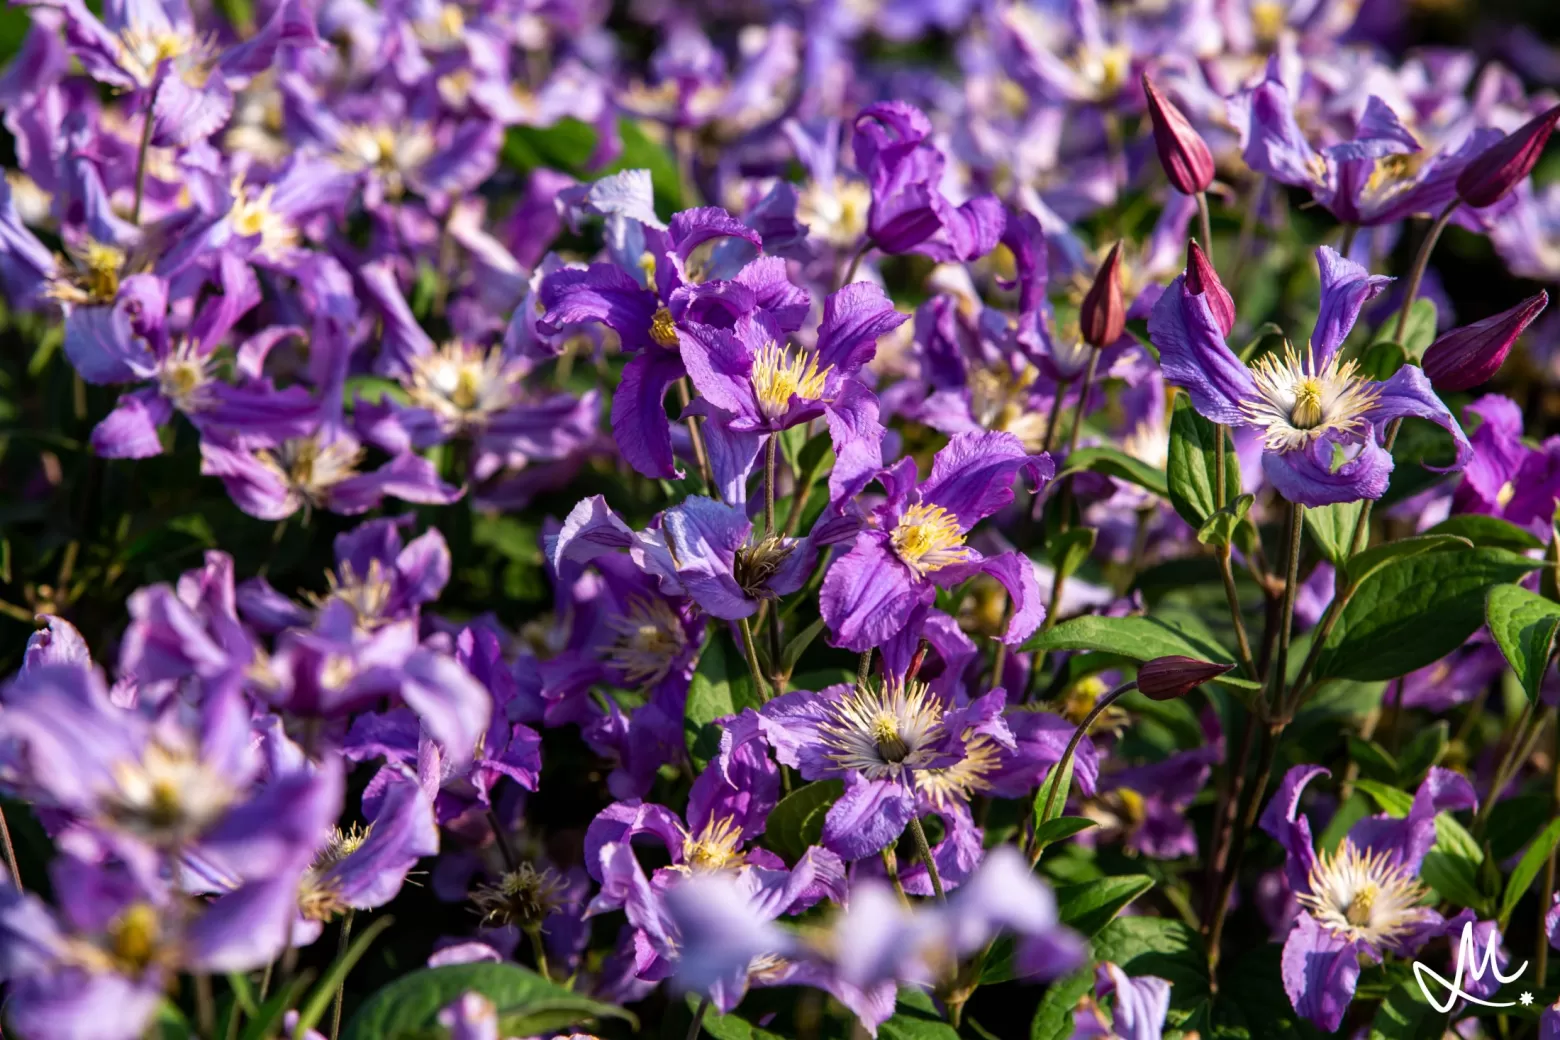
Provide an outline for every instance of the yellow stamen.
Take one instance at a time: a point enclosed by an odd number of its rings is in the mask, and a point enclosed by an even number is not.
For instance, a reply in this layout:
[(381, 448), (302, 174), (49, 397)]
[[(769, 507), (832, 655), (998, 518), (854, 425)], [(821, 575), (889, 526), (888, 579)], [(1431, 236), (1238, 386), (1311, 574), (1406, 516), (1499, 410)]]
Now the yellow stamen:
[(951, 565), (966, 562), (972, 551), (964, 545), (964, 535), (955, 516), (942, 507), (919, 503), (908, 508), (898, 522), (891, 536), (891, 544), (902, 561), (919, 577)]
[(794, 358), (788, 349), (772, 342), (765, 345), (754, 360), (751, 378), (760, 409), (767, 418), (775, 419), (785, 415), (793, 396), (809, 401), (819, 399), (824, 392), (827, 377), (833, 366), (819, 369), (816, 354), (800, 350)]
[(662, 347), (672, 348), (677, 346), (678, 340), (675, 322), (668, 308), (662, 306), (657, 309), (652, 319), (651, 328), (651, 338)]

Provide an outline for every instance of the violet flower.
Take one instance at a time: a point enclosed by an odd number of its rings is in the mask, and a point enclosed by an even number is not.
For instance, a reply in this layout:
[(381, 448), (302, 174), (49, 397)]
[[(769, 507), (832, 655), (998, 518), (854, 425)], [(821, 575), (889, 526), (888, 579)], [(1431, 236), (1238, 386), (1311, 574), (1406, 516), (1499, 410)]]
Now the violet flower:
[(1338, 1029), (1356, 989), (1362, 956), (1378, 962), (1389, 952), (1408, 955), (1444, 929), (1441, 914), (1423, 903), (1426, 890), (1417, 876), (1424, 856), (1436, 840), (1435, 815), (1442, 811), (1472, 808), (1477, 800), (1467, 779), (1450, 771), (1432, 766), (1405, 819), (1378, 814), (1356, 822), (1336, 852), (1314, 852), (1309, 821), (1297, 812), (1300, 797), (1309, 781), (1329, 771), (1319, 766), (1297, 766), (1288, 771), (1260, 820), (1261, 827), (1286, 849), (1285, 876), (1302, 909), (1285, 941), (1282, 964), (1284, 986), (1297, 1013), (1328, 1032)]
[(987, 573), (1007, 588), (1015, 610), (1002, 640), (1011, 645), (1022, 641), (1039, 626), (1045, 613), (1031, 561), (1015, 550), (988, 559), (965, 543), (969, 530), (978, 522), (1013, 501), (1012, 481), (1022, 471), (1038, 487), (1051, 477), (1055, 469), (1049, 455), (1028, 455), (1016, 437), (1005, 432), (959, 434), (936, 454), (928, 480), (917, 485), (914, 460), (906, 458), (878, 476), (888, 493), (887, 502), (873, 510), (850, 552), (831, 563), (821, 590), (821, 611), (835, 645), (858, 651), (880, 645), (912, 625), (917, 614), (931, 604), (937, 587), (951, 588), (978, 573)]
[(1344, 361), (1338, 352), (1364, 303), (1380, 292), (1386, 281), (1324, 246), (1316, 252), (1321, 274), (1320, 312), (1312, 338), (1303, 354), (1287, 346), (1284, 355), (1268, 354), (1249, 369), (1228, 347), (1207, 292), (1193, 294), (1184, 275), (1175, 280), (1155, 306), (1149, 325), (1167, 379), (1185, 388), (1198, 412), (1215, 423), (1263, 431), (1263, 473), (1288, 501), (1311, 507), (1380, 497), (1386, 490), (1394, 459), (1381, 445), (1389, 422), (1413, 415), (1442, 425), (1453, 437), (1457, 455), (1449, 469), (1462, 470), (1472, 451), (1455, 419), (1433, 392), (1422, 370), (1409, 364), (1382, 383), (1360, 376), (1353, 361)]
[(1479, 417), (1481, 423), (1470, 436), (1472, 455), (1452, 496), (1451, 509), (1457, 513), (1477, 513), (1500, 517), (1539, 535), (1547, 536), (1552, 522), (1555, 501), (1560, 497), (1560, 437), (1550, 437), (1535, 449), (1524, 440), (1521, 409), (1509, 398), (1487, 394), (1468, 405), (1465, 411)]
[[(1107, 961), (1097, 965), (1093, 998), (1085, 998), (1075, 1010), (1073, 1040), (1161, 1040), (1171, 997), (1171, 982), (1155, 976), (1130, 977), (1117, 965)], [(1105, 1017), (1097, 1001), (1112, 996), (1114, 1000), (1109, 1021)]]

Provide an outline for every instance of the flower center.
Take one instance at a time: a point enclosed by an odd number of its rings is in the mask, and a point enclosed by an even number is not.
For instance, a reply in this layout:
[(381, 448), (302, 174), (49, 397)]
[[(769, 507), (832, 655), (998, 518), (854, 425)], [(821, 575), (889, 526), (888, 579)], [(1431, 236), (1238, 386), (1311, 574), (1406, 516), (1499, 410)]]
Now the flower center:
[(842, 768), (857, 771), (872, 779), (898, 776), (934, 759), (935, 746), (944, 735), (941, 706), (922, 683), (891, 682), (874, 688), (860, 686), (830, 706), (830, 718), (819, 727), (820, 740), (829, 750), (829, 758)]
[(108, 949), (117, 967), (127, 976), (138, 977), (153, 963), (157, 952), (157, 940), (160, 930), (157, 909), (148, 903), (138, 902), (130, 906), (112, 920), (107, 929)]
[(1345, 918), (1350, 925), (1361, 926), (1369, 924), (1379, 892), (1379, 886), (1372, 882), (1368, 882), (1352, 896), (1345, 912)]
[(818, 400), (825, 391), (826, 379), (833, 366), (819, 369), (816, 354), (800, 350), (794, 357), (787, 348), (771, 342), (762, 347), (753, 361), (751, 380), (760, 409), (766, 418), (773, 420), (781, 418), (787, 411), (793, 396), (808, 401)]
[(472, 900), (483, 915), (483, 923), (490, 926), (514, 925), (528, 931), (540, 928), (545, 919), (560, 908), (566, 889), (565, 884), (550, 867), (537, 871), (530, 863), (523, 863), (515, 870), (504, 874), (497, 884), (481, 886), (472, 893)]
[(630, 685), (646, 685), (655, 683), (665, 676), (673, 663), (686, 649), (687, 639), (681, 620), (664, 600), (635, 597), (629, 601), (628, 614), (612, 616), (606, 623), (616, 634), (616, 639), (606, 651), (607, 660), (622, 673)]
[(1376, 945), (1391, 943), (1413, 929), (1425, 915), (1420, 905), (1427, 891), (1403, 866), (1388, 859), (1385, 852), (1364, 853), (1347, 838), (1334, 855), (1319, 852), (1308, 879), (1308, 891), (1296, 899), (1321, 924), (1343, 939), (1364, 941)]
[(170, 749), (154, 742), (146, 746), (139, 761), (122, 761), (113, 766), (114, 788), (104, 799), (106, 815), (121, 828), (156, 845), (171, 846), (198, 833), (222, 813), (231, 800), (231, 788), (186, 749)]
[(1359, 375), (1354, 361), (1343, 362), (1336, 353), (1318, 369), (1310, 351), (1303, 357), (1290, 346), (1283, 355), (1269, 354), (1260, 359), (1252, 369), (1258, 397), (1240, 406), (1251, 423), (1265, 429), (1264, 443), (1268, 450), (1279, 452), (1300, 450), (1329, 433), (1351, 436), (1361, 436), (1369, 426), (1368, 416), (1379, 398), (1379, 387)]
[(307, 594), (316, 609), (321, 609), (334, 599), (346, 604), (354, 613), (358, 627), (368, 631), (387, 622), (386, 612), (392, 593), (392, 583), (381, 561), (373, 558), (369, 563), (364, 576), (358, 576), (350, 561), (342, 561), (337, 568), (326, 572), (327, 590), (323, 595)]
[(697, 837), (691, 835), (684, 841), (683, 852), (684, 865), (694, 872), (711, 872), (741, 866), (745, 857), (738, 849), (741, 839), (741, 832), (734, 819), (729, 817), (722, 819), (709, 821)]
[(1277, 39), (1285, 24), (1285, 6), (1278, 0), (1258, 0), (1250, 7), (1250, 15), (1254, 34), (1261, 42), (1271, 42)]
[(332, 487), (356, 475), (356, 468), (364, 454), (363, 449), (345, 441), (336, 441), (322, 446), (316, 436), (287, 441), (273, 452), (269, 450), (258, 452), (256, 458), (281, 479), (291, 491), (313, 507), (323, 504)]
[(668, 308), (662, 305), (654, 313), (651, 324), (651, 337), (658, 345), (668, 348), (673, 348), (677, 346), (678, 340), (675, 322)]
[(917, 504), (908, 508), (897, 523), (891, 537), (891, 544), (902, 561), (920, 578), (947, 566), (967, 562), (972, 551), (964, 545), (964, 537), (956, 517), (941, 506)]
[(477, 346), (460, 342), (445, 343), (433, 353), (413, 360), (411, 373), (407, 382), (407, 391), (414, 403), (457, 425), (477, 425), (513, 404), (517, 398), (518, 370), (508, 364), (500, 349), (484, 350)]

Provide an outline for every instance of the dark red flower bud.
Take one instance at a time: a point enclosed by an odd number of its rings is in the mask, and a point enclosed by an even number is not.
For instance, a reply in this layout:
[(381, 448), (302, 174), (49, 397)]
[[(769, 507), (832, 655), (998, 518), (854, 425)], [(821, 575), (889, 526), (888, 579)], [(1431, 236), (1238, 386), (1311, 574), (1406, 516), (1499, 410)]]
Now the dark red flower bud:
[(1145, 73), (1142, 78), (1158, 156), (1171, 184), (1183, 194), (1194, 195), (1207, 189), (1214, 179), (1215, 163), (1207, 143), (1176, 105), (1159, 93)]
[(1081, 334), (1085, 342), (1096, 348), (1111, 346), (1125, 332), (1125, 308), (1120, 284), (1121, 244), (1118, 240), (1098, 270), (1094, 282), (1082, 301), (1079, 316)]
[(1467, 390), (1486, 382), (1502, 365), (1515, 341), (1547, 306), (1547, 292), (1541, 292), (1504, 312), (1449, 332), (1438, 339), (1426, 350), (1422, 362), (1424, 371), (1439, 392)]
[(1157, 700), (1172, 700), (1183, 696), (1199, 686), (1232, 670), (1233, 664), (1216, 664), (1182, 656), (1165, 656), (1148, 661), (1140, 667), (1137, 679), (1138, 689), (1150, 698)]
[(1232, 297), (1222, 284), (1214, 267), (1195, 241), (1189, 241), (1184, 283), (1186, 290), (1194, 295), (1204, 295), (1214, 318), (1224, 336), (1228, 336), (1233, 327), (1235, 319), (1235, 309)]
[(1486, 207), (1500, 200), (1529, 174), (1539, 159), (1560, 115), (1560, 104), (1539, 115), (1481, 153), (1466, 165), (1456, 181), (1457, 193), (1464, 203), (1475, 208)]

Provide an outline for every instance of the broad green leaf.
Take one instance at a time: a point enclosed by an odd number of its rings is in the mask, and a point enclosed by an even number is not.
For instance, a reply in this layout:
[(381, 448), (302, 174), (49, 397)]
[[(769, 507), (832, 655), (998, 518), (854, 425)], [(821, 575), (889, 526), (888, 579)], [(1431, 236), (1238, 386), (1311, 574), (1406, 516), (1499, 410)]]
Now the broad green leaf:
[[(1508, 924), (1515, 909), (1521, 899), (1545, 865), (1560, 839), (1560, 818), (1552, 821), (1536, 838), (1513, 870), (1507, 883), (1501, 903), (1499, 922), (1502, 929)], [(1548, 908), (1540, 908), (1540, 912), (1545, 912)]]
[(1442, 1035), (1445, 1025), (1445, 1016), (1435, 1011), (1425, 998), (1417, 981), (1409, 980), (1396, 985), (1379, 1006), (1370, 1025), (1368, 1040), (1421, 1040)]
[(1092, 527), (1077, 527), (1061, 533), (1051, 540), (1047, 548), (1047, 553), (1059, 580), (1069, 577), (1087, 560), (1095, 545), (1098, 532)]
[(1246, 1035), (1255, 1040), (1319, 1040), (1326, 1035), (1297, 1013), (1285, 993), (1281, 966), (1283, 946), (1277, 943), (1268, 943), (1221, 962), (1218, 998), (1211, 1005), (1211, 1036), (1227, 1040)]
[(690, 754), (699, 768), (718, 752), (720, 731), (714, 720), (740, 713), (744, 708), (761, 706), (746, 660), (724, 632), (716, 631), (708, 640), (690, 683), (685, 709), (684, 732)]
[(1372, 811), (1372, 806), (1365, 795), (1356, 790), (1348, 797), (1334, 814), (1323, 831), (1316, 839), (1316, 848), (1330, 851), (1336, 849), (1353, 825)]
[(1205, 521), (1196, 533), (1200, 543), (1222, 547), (1231, 543), (1239, 526), (1246, 518), (1255, 500), (1255, 496), (1251, 494), (1241, 494), (1226, 506), (1218, 510)]
[(506, 131), (502, 154), (506, 164), (523, 172), (540, 167), (582, 173), (597, 144), (597, 134), (590, 125), (572, 118), (564, 118), (551, 126), (545, 127), (513, 126)]
[(603, 170), (602, 175), (629, 169), (648, 169), (651, 175), (657, 210), (664, 218), (685, 208), (680, 175), (675, 160), (666, 147), (651, 139), (638, 122), (621, 116), (617, 124), (622, 149), (617, 159)]
[(1441, 522), (1424, 533), (1432, 535), (1443, 534), (1454, 535), (1466, 539), (1474, 545), (1512, 549), (1519, 552), (1543, 547), (1543, 541), (1522, 528), (1500, 518), (1479, 514), (1459, 514)]
[[(1033, 803), (1033, 818), (1037, 835), (1042, 826), (1061, 817), (1070, 792), (1076, 759), (1075, 755), (1068, 759), (1064, 768), (1054, 764), (1048, 771), (1046, 777), (1036, 794)], [(1057, 792), (1053, 800), (1050, 794), (1054, 785)], [(1046, 807), (1048, 801), (1052, 803), (1048, 813)]]
[(1486, 604), (1486, 618), (1489, 630), (1531, 702), (1537, 704), (1541, 684), (1555, 650), (1556, 637), (1560, 630), (1560, 604), (1532, 593), (1518, 585), (1510, 584), (1490, 588)]
[(382, 916), (353, 938), (351, 944), (334, 962), (299, 1009), (299, 1014), (294, 1030), (294, 1036), (306, 1036), (321, 1019), (351, 970), (367, 951), (375, 939), (393, 923), (394, 919), (389, 916)]
[[(1170, 426), (1167, 469), (1168, 496), (1175, 511), (1194, 529), (1201, 527), (1219, 508), (1215, 487), (1216, 473), (1216, 446), (1220, 428), (1197, 413), (1186, 396), (1177, 396)], [(1229, 436), (1225, 431), (1226, 446), (1224, 503), (1233, 502), (1241, 493), (1239, 464)]]
[(959, 1034), (943, 1018), (927, 993), (917, 988), (907, 986), (900, 989), (894, 1015), (879, 1026), (878, 1035), (886, 1040), (959, 1040)]
[(1382, 811), (1394, 817), (1401, 818), (1406, 816), (1412, 807), (1413, 795), (1385, 783), (1368, 780), (1360, 780), (1355, 785), (1358, 790), (1370, 796), (1378, 805)]
[(1385, 381), (1397, 372), (1407, 361), (1408, 357), (1402, 346), (1389, 340), (1384, 340), (1370, 345), (1361, 352), (1358, 359), (1359, 373), (1368, 378), (1378, 381)]
[(1362, 503), (1356, 502), (1309, 508), (1304, 511), (1304, 525), (1323, 556), (1336, 567), (1340, 567), (1347, 559), (1350, 554), (1355, 527), (1362, 509)]
[(1537, 562), (1504, 549), (1478, 548), (1430, 553), (1391, 560), (1356, 587), (1327, 640), (1315, 671), (1315, 679), (1348, 678), (1369, 681), (1392, 679), (1433, 663), (1463, 644), (1484, 621), (1484, 600), (1491, 586), (1515, 581), (1539, 566)]
[[(781, 1035), (757, 1027), (735, 1014), (720, 1014), (711, 1006), (706, 1012), (701, 1022), (702, 1030), (716, 1040), (785, 1040)], [(686, 998), (686, 1003), (690, 1013), (695, 1013), (702, 998), (690, 993)]]
[(1409, 742), (1398, 757), (1399, 782), (1406, 786), (1416, 786), (1428, 769), (1438, 763), (1449, 742), (1450, 727), (1447, 721), (1441, 720), (1433, 725), (1420, 730)]
[(1172, 983), (1172, 1007), (1190, 1007), (1209, 994), (1209, 982), (1205, 947), (1201, 937), (1182, 921), (1163, 918), (1129, 916), (1116, 918), (1093, 938), (1091, 948), (1094, 961), (1115, 963), (1130, 976), (1154, 975)]
[(764, 843), (792, 864), (803, 855), (809, 846), (816, 844), (820, 837), (827, 812), (843, 792), (843, 782), (838, 780), (824, 780), (805, 784), (784, 797), (769, 814), (764, 835)]
[[(1138, 661), (1147, 661), (1161, 656), (1180, 655), (1220, 663), (1234, 663), (1233, 654), (1222, 646), (1202, 622), (1189, 613), (1166, 610), (1151, 616), (1109, 617), (1087, 615), (1070, 619), (1032, 637), (1023, 646), (1024, 651), (1048, 650), (1090, 650), (1125, 656)], [(1254, 691), (1261, 687), (1253, 681), (1230, 673), (1213, 681), (1237, 690)]]
[(1092, 992), (1095, 976), (1093, 966), (1088, 966), (1051, 984), (1041, 1000), (1031, 1024), (1030, 1040), (1070, 1040), (1075, 1030), (1074, 1011), (1081, 999)]
[(1118, 912), (1154, 886), (1153, 879), (1145, 875), (1107, 876), (1096, 881), (1056, 887), (1056, 895), (1059, 915), (1062, 922), (1086, 937), (1093, 937), (1115, 918)]
[[(293, 1008), (314, 978), (314, 972), (306, 970), (287, 983), (260, 1005), (258, 1012), (243, 1025), (242, 1040), (265, 1040), (280, 1035), (282, 1022), (288, 1010)], [(345, 1034), (350, 1039), (350, 1031)]]
[(343, 1030), (344, 1040), (394, 1040), (417, 1037), (436, 1029), (438, 1012), (466, 992), (477, 992), (493, 1002), (503, 1018), (519, 1019), (533, 1007), (551, 1023), (537, 1031), (545, 1033), (590, 1020), (621, 1019), (637, 1030), (636, 1016), (620, 1007), (585, 997), (514, 963), (481, 962), (422, 969), (402, 976), (368, 998)]
[(382, 377), (364, 374), (353, 376), (346, 379), (343, 385), (342, 396), (343, 403), (348, 410), (354, 409), (359, 401), (364, 403), (378, 405), (387, 397), (399, 403), (406, 404), (409, 399), (404, 388), (398, 382)]
[(1097, 821), (1082, 817), (1061, 816), (1048, 820), (1036, 828), (1033, 841), (1043, 846), (1060, 841), (1097, 825)]
[(1549, 795), (1535, 793), (1510, 797), (1496, 803), (1491, 811), (1486, 831), (1486, 840), (1490, 847), (1492, 857), (1498, 863), (1509, 861), (1519, 853), (1548, 822), (1551, 816)]
[[(1399, 341), (1407, 358), (1416, 362), (1421, 359), (1425, 351), (1434, 342), (1438, 321), (1437, 307), (1433, 300), (1420, 296), (1411, 307), (1403, 335)], [(1397, 318), (1393, 317), (1388, 328), (1395, 332)]]
[(1163, 498), (1168, 494), (1165, 473), (1118, 449), (1099, 446), (1080, 449), (1068, 456), (1064, 465), (1057, 475), (1058, 478), (1081, 471), (1093, 471), (1135, 484)]
[(787, 675), (791, 673), (804, 652), (822, 631), (824, 624), (823, 619), (819, 618), (788, 640), (782, 650), (780, 665), (782, 671)]
[(1397, 777), (1399, 769), (1396, 759), (1380, 745), (1372, 741), (1366, 741), (1350, 734), (1347, 738), (1350, 758), (1368, 773), (1380, 778), (1391, 780)]
[(1450, 535), (1424, 535), (1383, 543), (1363, 550), (1349, 558), (1344, 567), (1344, 572), (1350, 583), (1357, 585), (1394, 560), (1427, 553), (1444, 551), (1460, 548), (1472, 548), (1471, 543), (1459, 537)]

